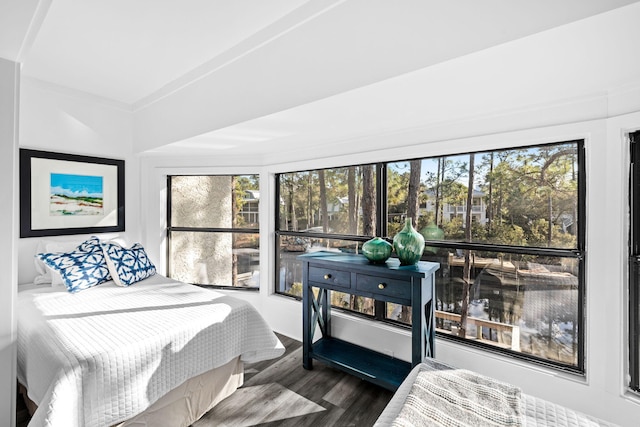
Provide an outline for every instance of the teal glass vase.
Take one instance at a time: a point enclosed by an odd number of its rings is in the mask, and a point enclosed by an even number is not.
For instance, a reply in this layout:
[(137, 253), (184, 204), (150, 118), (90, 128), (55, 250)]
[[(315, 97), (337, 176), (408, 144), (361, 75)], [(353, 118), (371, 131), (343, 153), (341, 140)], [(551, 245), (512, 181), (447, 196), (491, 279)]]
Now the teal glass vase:
[(400, 261), (401, 265), (414, 265), (420, 260), (425, 246), (424, 237), (416, 231), (412, 224), (412, 218), (407, 218), (403, 229), (393, 237), (393, 247)]
[(393, 247), (390, 243), (383, 239), (379, 237), (375, 237), (368, 241), (363, 244), (361, 250), (363, 255), (372, 263), (376, 264), (380, 264), (385, 263), (392, 253)]
[[(425, 240), (444, 240), (444, 231), (434, 223), (432, 222), (420, 230), (420, 234), (424, 237)], [(436, 254), (439, 248), (429, 246), (425, 246), (425, 251), (427, 251)]]

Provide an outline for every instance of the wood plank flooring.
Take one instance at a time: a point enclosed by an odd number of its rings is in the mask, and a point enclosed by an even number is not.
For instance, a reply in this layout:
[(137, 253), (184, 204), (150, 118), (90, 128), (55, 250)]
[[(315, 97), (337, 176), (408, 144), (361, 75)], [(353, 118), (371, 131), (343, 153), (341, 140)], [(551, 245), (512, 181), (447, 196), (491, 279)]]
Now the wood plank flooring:
[[(278, 335), (287, 350), (281, 358), (245, 365), (245, 383), (242, 388), (219, 404), (191, 426), (194, 427), (232, 426), (237, 427), (259, 426), (263, 427), (288, 426), (354, 426), (361, 427), (372, 426), (392, 396), (392, 392), (332, 368), (314, 360), (314, 370), (308, 371), (302, 367), (302, 347), (300, 342), (284, 336)], [(26, 427), (29, 419), (26, 409), (19, 396), (17, 419), (17, 427)]]

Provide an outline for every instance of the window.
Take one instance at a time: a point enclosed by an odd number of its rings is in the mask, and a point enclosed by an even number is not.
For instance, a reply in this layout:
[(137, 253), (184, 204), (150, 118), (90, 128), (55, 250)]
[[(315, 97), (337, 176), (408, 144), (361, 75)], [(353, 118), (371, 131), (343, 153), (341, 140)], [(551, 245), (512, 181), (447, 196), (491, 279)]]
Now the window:
[[(573, 141), (553, 144), (311, 171), (284, 173), (277, 176), (278, 199), (276, 292), (299, 297), (301, 288), (300, 266), (295, 257), (301, 253), (320, 249), (359, 253), (361, 244), (375, 235), (390, 239), (401, 229), (406, 218), (410, 217), (427, 242), (422, 258), (442, 265), (436, 276), (437, 329), (439, 337), (457, 341), (576, 372), (583, 372), (584, 206), (583, 141)], [(332, 292), (334, 306), (402, 326), (410, 323), (410, 308), (366, 300)]]
[[(277, 175), (277, 185), (279, 205), (277, 212), (277, 292), (301, 298), (302, 294), (300, 264), (295, 258), (302, 253), (320, 250), (326, 250), (359, 254), (362, 243), (368, 240), (367, 236), (375, 234), (376, 226), (376, 171), (373, 165), (362, 165), (343, 168), (286, 173)], [(347, 309), (374, 317), (373, 300), (332, 291), (332, 305)]]
[(259, 218), (258, 214), (259, 194), (259, 180), (257, 175), (209, 175), (205, 176), (168, 176), (168, 276), (189, 283), (226, 287), (259, 289)]
[(640, 151), (637, 146), (640, 141), (640, 131), (630, 135), (631, 149), (630, 199), (630, 226), (629, 275), (629, 350), (630, 389), (640, 393)]

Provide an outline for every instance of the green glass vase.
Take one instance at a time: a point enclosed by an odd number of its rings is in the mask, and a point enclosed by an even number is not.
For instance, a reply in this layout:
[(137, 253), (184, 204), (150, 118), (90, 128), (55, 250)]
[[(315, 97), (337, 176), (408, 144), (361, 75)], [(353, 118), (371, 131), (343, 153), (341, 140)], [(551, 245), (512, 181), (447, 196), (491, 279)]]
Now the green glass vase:
[[(425, 240), (444, 240), (444, 231), (434, 223), (432, 222), (420, 230), (420, 234), (424, 237)], [(425, 246), (425, 251), (427, 251), (436, 254), (439, 248), (429, 246)]]
[(425, 245), (423, 236), (415, 230), (412, 224), (412, 218), (407, 218), (403, 229), (393, 237), (393, 247), (400, 261), (401, 265), (414, 265), (419, 261), (422, 255)]
[(390, 243), (383, 239), (379, 237), (375, 237), (368, 241), (363, 244), (361, 250), (363, 255), (372, 263), (376, 264), (380, 264), (385, 263), (392, 253), (393, 247)]

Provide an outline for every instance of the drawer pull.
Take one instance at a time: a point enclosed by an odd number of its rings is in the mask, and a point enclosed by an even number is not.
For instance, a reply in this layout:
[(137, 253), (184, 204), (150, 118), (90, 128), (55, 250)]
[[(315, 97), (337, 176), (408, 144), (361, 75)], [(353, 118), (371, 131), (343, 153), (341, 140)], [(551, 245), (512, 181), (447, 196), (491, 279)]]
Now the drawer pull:
[(378, 286), (379, 290), (380, 288), (381, 290), (386, 288), (387, 286), (387, 284), (385, 283), (379, 283)]
[(332, 278), (332, 275), (330, 274), (325, 274), (324, 277), (325, 280), (328, 280)]

